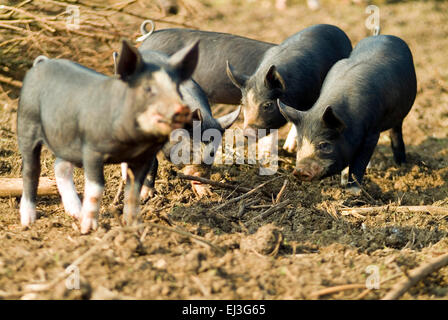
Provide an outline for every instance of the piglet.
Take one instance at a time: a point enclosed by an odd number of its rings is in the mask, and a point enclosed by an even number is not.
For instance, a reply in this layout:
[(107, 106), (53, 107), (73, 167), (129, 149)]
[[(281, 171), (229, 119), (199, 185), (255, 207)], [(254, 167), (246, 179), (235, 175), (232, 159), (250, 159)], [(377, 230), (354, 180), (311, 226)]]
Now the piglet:
[[(199, 40), (201, 56), (196, 69), (192, 77), (203, 90), (211, 104), (239, 104), (242, 98), (241, 91), (233, 85), (226, 73), (226, 60), (232, 64), (233, 70), (239, 74), (251, 74), (255, 72), (265, 53), (269, 49), (275, 46), (275, 44), (226, 33), (187, 29), (181, 28), (171, 28), (154, 31), (154, 24), (151, 20), (147, 20), (142, 23), (141, 28), (142, 36), (138, 39), (143, 42), (139, 49), (142, 51), (147, 50), (154, 50), (170, 55), (189, 43)], [(150, 31), (146, 30), (146, 24), (151, 24), (152, 27)]]
[[(183, 128), (184, 124), (190, 122), (190, 109), (183, 104), (178, 90), (179, 84), (190, 78), (196, 66), (199, 54), (197, 42), (180, 50), (169, 59), (168, 63), (163, 65), (148, 61), (144, 61), (139, 51), (127, 42), (123, 41), (116, 77), (109, 77), (67, 60), (39, 57), (25, 76), (18, 109), (18, 144), (22, 158), (23, 192), (20, 204), (21, 225), (29, 225), (36, 220), (36, 194), (40, 172), (40, 155), (42, 144), (46, 145), (56, 156), (55, 167), (56, 182), (65, 210), (72, 216), (80, 220), (82, 233), (87, 233), (97, 227), (97, 218), (104, 186), (103, 168), (105, 164), (127, 162), (132, 173), (126, 185), (124, 214), (126, 223), (131, 224), (136, 218), (140, 191), (150, 165), (147, 159), (151, 159), (168, 140), (173, 129)], [(81, 205), (73, 181), (73, 166), (84, 167), (85, 179), (84, 197)]]
[[(308, 110), (315, 102), (319, 96), (322, 84), (329, 70), (336, 62), (349, 56), (352, 49), (351, 43), (345, 32), (336, 26), (325, 24), (319, 24), (311, 26), (292, 35), (279, 44), (266, 50), (257, 68), (253, 74), (239, 73), (233, 66), (231, 62), (227, 63), (227, 73), (229, 78), (235, 86), (241, 90), (244, 121), (244, 130), (247, 135), (254, 135), (256, 129), (277, 129), (286, 124), (286, 120), (280, 113), (276, 105), (277, 98), (297, 110)], [(295, 129), (293, 125), (283, 148), (291, 152), (295, 150)]]
[(278, 101), (280, 111), (285, 118), (296, 126), (298, 147), (295, 172), (300, 180), (309, 181), (337, 174), (348, 165), (349, 173), (347, 188), (356, 195), (361, 191), (357, 184), (361, 184), (367, 166), (379, 139), (380, 132), (390, 130), (391, 145), (395, 162), (400, 164), (406, 161), (405, 147), (402, 135), (402, 124), (405, 117), (409, 112), (415, 100), (417, 83), (412, 54), (406, 43), (398, 37), (387, 35), (379, 35), (366, 38), (359, 42), (349, 57), (336, 63), (329, 72), (324, 82), (319, 98), (310, 110), (305, 112), (293, 109)]

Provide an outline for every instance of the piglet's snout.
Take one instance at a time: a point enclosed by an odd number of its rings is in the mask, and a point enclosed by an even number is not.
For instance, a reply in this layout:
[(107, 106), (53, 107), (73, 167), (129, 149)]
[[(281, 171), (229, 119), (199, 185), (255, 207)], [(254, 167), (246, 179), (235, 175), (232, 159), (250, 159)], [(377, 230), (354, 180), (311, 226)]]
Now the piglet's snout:
[(323, 169), (318, 163), (312, 162), (313, 163), (305, 164), (300, 164), (294, 169), (293, 173), (299, 180), (306, 181), (311, 181), (321, 176)]
[(311, 181), (313, 178), (313, 173), (305, 169), (295, 168), (297, 169), (294, 169), (293, 173), (299, 180), (306, 181)]
[(178, 103), (177, 102), (174, 106), (173, 110), (172, 123), (173, 128), (181, 128), (187, 123), (192, 120), (191, 119), (191, 112), (190, 108), (186, 105)]

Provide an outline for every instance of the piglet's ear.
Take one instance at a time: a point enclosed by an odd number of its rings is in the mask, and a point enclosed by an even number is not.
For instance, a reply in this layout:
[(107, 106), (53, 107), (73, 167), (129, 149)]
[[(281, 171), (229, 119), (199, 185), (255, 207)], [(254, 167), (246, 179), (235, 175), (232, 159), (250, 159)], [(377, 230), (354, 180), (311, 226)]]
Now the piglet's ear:
[(339, 132), (342, 132), (346, 127), (345, 123), (338, 117), (336, 115), (333, 110), (331, 106), (327, 106), (323, 114), (322, 119), (324, 123), (328, 128), (333, 129)]
[(228, 60), (226, 62), (226, 72), (228, 77), (235, 86), (241, 90), (245, 85), (248, 79), (248, 77), (244, 75), (240, 75), (236, 74)]
[(277, 68), (273, 65), (271, 65), (265, 77), (265, 86), (270, 89), (277, 89), (281, 91), (285, 91), (286, 87), (285, 83), (283, 78), (277, 70)]
[(128, 80), (130, 76), (131, 76), (139, 70), (142, 64), (142, 58), (138, 50), (130, 44), (127, 40), (122, 40), (122, 46), (121, 53), (119, 56), (119, 60), (116, 68), (116, 72), (120, 77), (124, 81)]
[(178, 73), (181, 81), (185, 81), (191, 77), (197, 65), (199, 57), (199, 39), (193, 43), (177, 52), (170, 57), (169, 62)]
[(277, 99), (277, 103), (280, 113), (284, 116), (287, 121), (292, 123), (296, 125), (300, 123), (303, 116), (304, 112), (300, 111), (288, 106), (280, 101), (280, 99)]
[(226, 115), (220, 117), (216, 119), (220, 125), (222, 129), (226, 130), (227, 129), (237, 120), (241, 112), (242, 106), (241, 108), (241, 104), (236, 110)]

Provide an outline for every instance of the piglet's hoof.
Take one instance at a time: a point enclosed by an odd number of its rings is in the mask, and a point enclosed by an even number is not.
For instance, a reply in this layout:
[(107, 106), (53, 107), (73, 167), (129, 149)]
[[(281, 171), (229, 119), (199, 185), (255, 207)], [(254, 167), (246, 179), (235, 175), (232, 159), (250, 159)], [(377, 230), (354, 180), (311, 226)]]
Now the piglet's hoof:
[(348, 167), (344, 169), (341, 173), (341, 186), (343, 187), (347, 186), (348, 183), (349, 173)]
[(134, 226), (140, 223), (141, 223), (141, 221), (139, 215), (139, 210), (137, 206), (135, 205), (126, 205), (123, 209), (123, 213), (122, 220), (123, 224), (127, 226)]
[(139, 217), (135, 216), (129, 217), (130, 216), (125, 216), (123, 219), (123, 224), (127, 226), (135, 226), (140, 224), (141, 223), (141, 219)]
[(348, 188), (346, 189), (349, 194), (356, 196), (360, 196), (361, 194), (361, 188), (357, 186), (348, 186), (350, 187), (346, 187)]
[(75, 219), (81, 220), (81, 212), (82, 208), (81, 203), (79, 200), (76, 202), (74, 201), (63, 205), (66, 213)]
[(21, 225), (25, 227), (25, 226), (29, 226), (35, 222), (37, 217), (37, 214), (35, 209), (29, 208), (22, 208), (22, 206), (20, 210), (21, 216)]
[(146, 202), (147, 201), (155, 196), (156, 192), (155, 188), (146, 186), (147, 185), (143, 185), (143, 186), (140, 193), (140, 199), (142, 202)]
[(81, 221), (81, 234), (86, 234), (90, 232), (92, 230), (96, 230), (98, 226), (98, 223), (96, 219), (94, 218), (83, 218)]
[(80, 211), (69, 210), (65, 211), (69, 214), (68, 215), (75, 219), (79, 219), (77, 220), (81, 219), (81, 215)]

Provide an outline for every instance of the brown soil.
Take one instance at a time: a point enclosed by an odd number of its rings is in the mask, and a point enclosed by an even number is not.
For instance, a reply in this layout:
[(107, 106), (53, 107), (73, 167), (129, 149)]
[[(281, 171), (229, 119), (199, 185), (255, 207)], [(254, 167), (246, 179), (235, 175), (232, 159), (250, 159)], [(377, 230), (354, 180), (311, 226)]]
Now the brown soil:
[[(106, 186), (98, 231), (81, 236), (74, 220), (65, 214), (59, 197), (41, 197), (38, 201), (39, 220), (30, 228), (21, 228), (17, 199), (0, 199), (0, 297), (52, 299), (101, 299), (124, 298), (147, 299), (310, 299), (321, 289), (338, 285), (364, 283), (369, 275), (365, 269), (371, 265), (378, 266), (381, 281), (414, 268), (448, 251), (448, 216), (429, 212), (399, 213), (392, 210), (361, 216), (341, 215), (341, 208), (384, 205), (432, 205), (448, 207), (448, 16), (448, 2), (430, 1), (380, 5), (382, 33), (400, 36), (408, 43), (414, 55), (419, 85), (416, 102), (404, 125), (404, 138), (407, 145), (408, 163), (400, 167), (394, 164), (387, 134), (382, 136), (364, 182), (365, 193), (358, 197), (347, 194), (339, 185), (339, 176), (304, 184), (290, 175), (294, 161), (294, 156), (282, 152), (278, 178), (263, 189), (275, 198), (287, 178), (289, 183), (282, 199), (292, 199), (291, 204), (263, 219), (252, 219), (268, 208), (250, 207), (273, 204), (263, 192), (248, 198), (246, 211), (239, 215), (242, 204), (237, 202), (215, 211), (219, 204), (238, 195), (228, 190), (213, 188), (214, 195), (198, 200), (187, 182), (176, 177), (177, 169), (165, 160), (161, 162), (156, 196), (143, 205), (142, 222), (153, 224), (141, 230), (122, 229), (110, 205), (118, 187), (120, 171), (118, 166), (108, 166), (105, 172)], [(200, 29), (234, 33), (262, 40), (277, 42), (311, 24), (328, 23), (340, 26), (355, 44), (369, 33), (365, 26), (365, 6), (326, 0), (320, 11), (312, 12), (300, 1), (291, 1), (287, 11), (276, 11), (272, 1), (235, 1), (213, 1), (213, 5), (199, 6), (199, 1), (183, 1), (196, 5), (189, 11), (182, 7), (179, 16), (169, 19), (186, 22)], [(17, 147), (14, 122), (19, 89), (0, 83), (0, 177), (19, 177), (21, 160)], [(111, 51), (119, 49), (119, 39), (108, 44), (74, 35), (68, 45), (77, 49), (69, 53), (62, 48), (50, 48), (53, 56), (61, 55), (108, 74), (112, 72)], [(105, 234), (115, 230), (116, 234), (80, 264), (81, 290), (68, 290), (63, 279), (47, 290), (25, 295), (26, 285), (51, 282), (76, 259), (99, 242)], [(272, 178), (258, 175), (258, 167), (249, 165), (217, 165), (212, 170), (211, 179), (252, 188)], [(448, 267), (425, 278), (402, 297), (406, 299), (448, 299)], [(38, 48), (19, 46), (21, 59), (18, 63), (16, 54), (10, 56), (0, 44), (0, 73), (20, 80), (34, 58), (40, 53)], [(110, 18), (116, 27), (134, 40), (142, 19), (118, 13)], [(54, 157), (47, 149), (42, 152), (42, 176), (53, 176)], [(323, 299), (356, 299), (364, 289), (353, 289), (319, 297)], [(404, 278), (400, 277), (381, 284), (381, 288), (368, 293), (363, 299), (382, 298), (393, 284)], [(149, 1), (137, 1), (127, 9), (162, 16)], [(196, 239), (160, 228), (154, 224), (187, 231), (219, 247), (225, 254)], [(82, 170), (77, 169), (75, 180), (80, 193), (83, 189)], [(232, 110), (234, 106), (215, 106), (217, 115)], [(2, 28), (0, 43), (12, 36)], [(157, 28), (173, 27), (169, 24), (158, 23)], [(56, 7), (51, 14), (58, 14), (60, 8)], [(283, 138), (287, 131), (285, 127), (280, 133)], [(100, 58), (94, 60), (93, 49)]]

